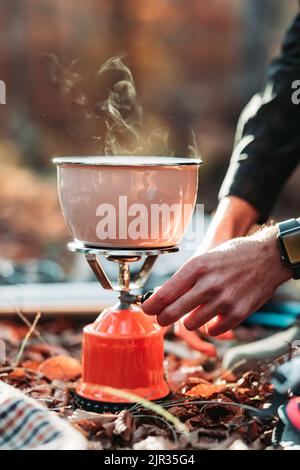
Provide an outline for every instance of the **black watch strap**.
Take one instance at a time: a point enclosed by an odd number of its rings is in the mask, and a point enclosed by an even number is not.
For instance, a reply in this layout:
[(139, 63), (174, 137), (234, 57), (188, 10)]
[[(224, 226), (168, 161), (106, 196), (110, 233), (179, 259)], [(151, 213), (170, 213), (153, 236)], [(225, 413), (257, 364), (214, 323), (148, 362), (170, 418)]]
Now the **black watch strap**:
[[(281, 243), (285, 244), (284, 243), (284, 235), (290, 233), (290, 232), (299, 231), (299, 244), (300, 242), (300, 223), (295, 219), (290, 219), (285, 221), (284, 221), (277, 224), (279, 231), (279, 236), (281, 239)], [(282, 258), (286, 265), (291, 269), (293, 276), (294, 279), (300, 279), (300, 263), (298, 264), (292, 264), (288, 258), (287, 253), (284, 252), (280, 246), (281, 250)]]

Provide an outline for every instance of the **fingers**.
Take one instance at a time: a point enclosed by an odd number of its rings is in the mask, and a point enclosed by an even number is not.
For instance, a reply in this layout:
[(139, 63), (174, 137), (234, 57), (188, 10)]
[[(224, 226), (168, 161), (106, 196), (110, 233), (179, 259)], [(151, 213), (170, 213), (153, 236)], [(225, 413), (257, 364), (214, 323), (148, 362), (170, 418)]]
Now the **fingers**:
[[(208, 333), (209, 335), (208, 330), (212, 330), (214, 326), (219, 326), (224, 320), (223, 321), (224, 314), (222, 317), (222, 314), (219, 314), (213, 318), (207, 323), (200, 328), (201, 332), (207, 335)], [(221, 340), (231, 340), (235, 338), (235, 336), (232, 330), (230, 329), (228, 330), (227, 330), (223, 333), (216, 335), (216, 339)]]
[(227, 331), (219, 335), (217, 335), (216, 339), (222, 341), (229, 341), (235, 339), (235, 335), (233, 331), (231, 330), (227, 330)]
[[(194, 284), (197, 278), (198, 272), (193, 261), (191, 261), (185, 265), (168, 281), (155, 293), (148, 299), (143, 303), (143, 309), (146, 314), (155, 315), (159, 315), (162, 311), (162, 310), (175, 301), (188, 291)], [(184, 312), (185, 314), (188, 310)]]
[(187, 315), (186, 316), (183, 322), (184, 326), (189, 330), (193, 330), (198, 328), (205, 324), (214, 317), (216, 316), (217, 307), (212, 303), (206, 303), (205, 305), (201, 305), (196, 308)]
[(189, 312), (200, 304), (200, 297), (202, 302), (207, 300), (199, 293), (199, 289), (197, 285), (195, 286), (172, 303), (163, 309), (157, 316), (157, 320), (160, 325), (163, 326), (169, 325), (180, 319), (184, 315)]
[(243, 319), (244, 318), (240, 316), (227, 314), (227, 315), (220, 314), (214, 319), (208, 322), (205, 326), (207, 334), (211, 336), (218, 336), (239, 325)]
[(241, 315), (229, 311), (225, 314), (215, 314), (219, 309), (217, 303), (212, 303), (210, 304), (200, 305), (187, 315), (183, 321), (184, 326), (189, 330), (193, 330), (199, 328), (205, 334), (211, 336), (216, 336), (225, 335), (219, 339), (231, 339), (235, 337), (231, 330), (240, 324), (244, 317)]

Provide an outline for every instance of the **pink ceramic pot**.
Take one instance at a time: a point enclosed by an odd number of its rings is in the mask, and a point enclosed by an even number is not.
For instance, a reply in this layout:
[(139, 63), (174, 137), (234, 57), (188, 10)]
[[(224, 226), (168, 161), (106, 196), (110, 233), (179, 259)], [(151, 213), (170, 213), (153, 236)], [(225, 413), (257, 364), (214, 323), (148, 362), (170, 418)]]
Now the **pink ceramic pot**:
[(198, 171), (201, 159), (178, 157), (114, 157), (58, 157), (53, 160), (58, 170), (58, 190), (62, 210), (73, 239), (87, 245), (117, 248), (158, 248), (175, 246), (180, 242), (191, 217), (195, 205), (198, 185)]

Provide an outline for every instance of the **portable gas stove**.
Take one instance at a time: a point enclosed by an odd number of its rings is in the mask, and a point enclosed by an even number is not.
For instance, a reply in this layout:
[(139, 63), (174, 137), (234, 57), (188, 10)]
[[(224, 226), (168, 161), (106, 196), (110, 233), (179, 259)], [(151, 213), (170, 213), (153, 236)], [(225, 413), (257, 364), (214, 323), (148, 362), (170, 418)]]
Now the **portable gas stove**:
[[(98, 411), (117, 410), (132, 406), (132, 400), (120, 396), (116, 390), (154, 401), (164, 399), (170, 392), (164, 377), (163, 364), (164, 353), (163, 338), (165, 329), (159, 326), (154, 316), (145, 315), (140, 305), (143, 300), (143, 296), (130, 293), (144, 285), (158, 256), (178, 251), (177, 245), (181, 240), (192, 215), (196, 200), (200, 159), (168, 157), (61, 157), (53, 159), (58, 169), (58, 188), (61, 207), (74, 241), (67, 246), (70, 251), (83, 253), (96, 277), (104, 289), (113, 290), (119, 293), (119, 301), (115, 306), (105, 309), (93, 323), (86, 326), (83, 331), (83, 378), (76, 391), (76, 399), (79, 405), (88, 410)], [(172, 215), (165, 226), (153, 236), (146, 235), (137, 239), (124, 232), (128, 224), (126, 211), (127, 207), (135, 210), (142, 204), (144, 213), (150, 213), (154, 206), (172, 207)], [(113, 236), (100, 240), (98, 232), (99, 217), (108, 209), (116, 218), (116, 231)], [(118, 283), (112, 284), (99, 261), (100, 256), (118, 264), (119, 270)], [(144, 260), (138, 273), (131, 277), (130, 268), (131, 264)], [(126, 203), (126, 208), (118, 206), (121, 201)]]
[[(83, 331), (83, 380), (78, 387), (76, 393), (76, 400), (83, 408), (96, 411), (111, 410), (117, 410), (132, 406), (132, 403), (125, 403), (119, 397), (106, 393), (97, 384), (105, 385), (126, 391), (150, 400), (159, 400), (166, 397), (169, 393), (169, 388), (164, 379), (163, 364), (164, 351), (163, 344), (164, 329), (159, 326), (154, 318), (144, 314), (140, 306), (144, 296), (131, 294), (131, 290), (141, 289), (149, 277), (151, 269), (159, 255), (177, 252), (178, 246), (168, 249), (146, 250), (126, 250), (104, 249), (84, 246), (79, 243), (71, 242), (68, 246), (68, 250), (85, 254), (86, 259), (98, 280), (104, 289), (117, 291), (119, 295), (119, 302), (113, 306), (105, 309), (93, 323), (86, 326)], [(113, 284), (107, 276), (97, 256), (103, 256), (109, 261), (118, 263), (119, 274), (117, 283)], [(130, 268), (132, 263), (140, 261), (143, 257), (144, 261), (139, 271), (131, 278)]]

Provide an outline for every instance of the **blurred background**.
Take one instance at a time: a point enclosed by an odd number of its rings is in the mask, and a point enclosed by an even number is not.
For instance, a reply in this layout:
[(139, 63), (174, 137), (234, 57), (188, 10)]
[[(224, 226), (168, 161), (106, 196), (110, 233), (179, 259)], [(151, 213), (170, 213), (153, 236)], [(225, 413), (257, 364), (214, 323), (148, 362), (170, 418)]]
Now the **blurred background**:
[[(200, 180), (199, 202), (204, 203), (207, 212), (211, 212), (217, 204), (217, 194), (231, 155), (236, 123), (240, 112), (251, 96), (263, 86), (267, 64), (278, 52), (284, 32), (299, 7), (296, 0), (211, 0), (207, 2), (196, 0), (53, 0), (0, 0), (0, 79), (7, 83), (7, 105), (0, 105), (0, 257), (20, 261), (30, 258), (46, 258), (58, 261), (69, 270), (72, 257), (64, 248), (68, 235), (58, 205), (56, 189), (55, 170), (51, 164), (51, 157), (58, 154), (101, 154), (98, 138), (103, 130), (87, 118), (53, 78), (49, 64), (49, 54), (54, 55), (64, 67), (83, 77), (84, 91), (92, 102), (99, 102), (106, 97), (115, 77), (108, 75), (99, 79), (96, 74), (102, 64), (110, 57), (121, 52), (126, 54), (125, 61), (132, 71), (143, 111), (144, 121), (149, 130), (164, 128), (170, 132), (172, 151), (179, 155), (185, 154), (190, 130), (194, 130), (204, 162)], [(298, 174), (293, 177), (284, 191), (275, 212), (275, 216), (294, 216), (300, 214)]]

